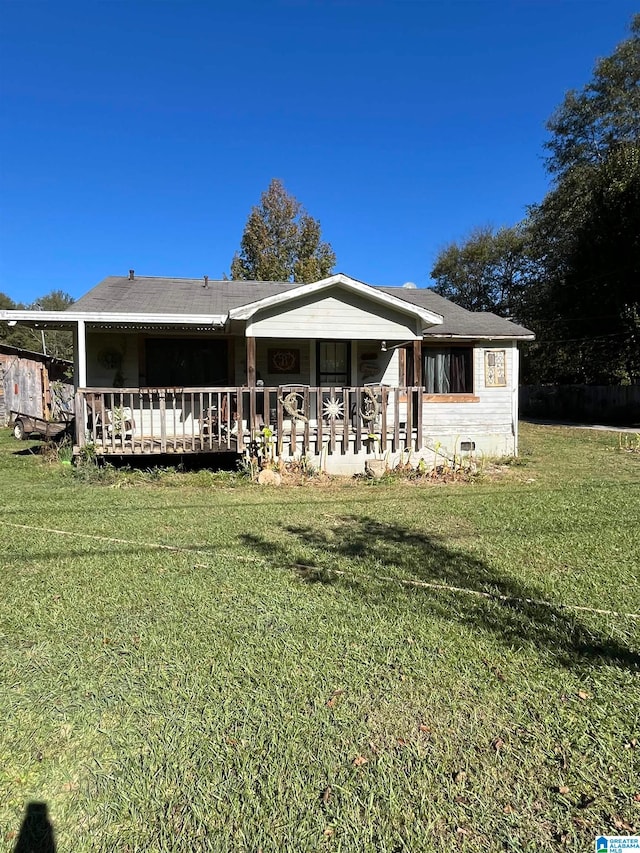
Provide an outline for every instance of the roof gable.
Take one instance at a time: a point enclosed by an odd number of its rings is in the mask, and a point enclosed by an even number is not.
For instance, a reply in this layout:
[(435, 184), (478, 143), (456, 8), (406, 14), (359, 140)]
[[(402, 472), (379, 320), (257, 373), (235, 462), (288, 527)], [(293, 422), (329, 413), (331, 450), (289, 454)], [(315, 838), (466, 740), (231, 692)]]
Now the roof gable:
[(393, 308), (401, 313), (420, 319), (424, 327), (442, 324), (443, 320), (442, 315), (430, 310), (403, 300), (381, 289), (365, 284), (340, 273), (314, 283), (291, 287), (285, 291), (246, 304), (230, 310), (229, 315), (229, 320), (250, 320), (257, 312), (267, 309), (285, 305), (302, 297), (308, 297), (314, 295), (319, 295), (330, 289), (339, 288), (361, 295), (373, 303), (381, 304)]

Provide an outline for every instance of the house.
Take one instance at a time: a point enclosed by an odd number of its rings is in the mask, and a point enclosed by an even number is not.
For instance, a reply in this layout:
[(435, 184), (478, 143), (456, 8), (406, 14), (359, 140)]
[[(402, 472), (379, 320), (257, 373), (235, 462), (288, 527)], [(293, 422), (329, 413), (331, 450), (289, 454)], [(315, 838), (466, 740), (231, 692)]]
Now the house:
[(74, 389), (69, 380), (73, 370), (73, 363), (42, 353), (27, 350), (0, 343), (0, 424), (4, 425), (8, 423), (11, 411), (19, 411), (28, 415), (46, 420), (56, 419), (62, 411), (68, 411), (73, 405)]
[(26, 323), (39, 328), (70, 328), (74, 331), (77, 450), (89, 441), (99, 453), (127, 456), (131, 454), (245, 452), (253, 441), (268, 441), (270, 453), (285, 458), (304, 455), (332, 472), (360, 471), (372, 453), (394, 462), (403, 452), (425, 457), (466, 453), (502, 456), (517, 454), (518, 414), (518, 342), (534, 339), (529, 330), (490, 313), (472, 313), (426, 289), (371, 286), (340, 273), (314, 283), (216, 281), (135, 276), (133, 269), (128, 276), (106, 278), (64, 312), (0, 311), (0, 320)]

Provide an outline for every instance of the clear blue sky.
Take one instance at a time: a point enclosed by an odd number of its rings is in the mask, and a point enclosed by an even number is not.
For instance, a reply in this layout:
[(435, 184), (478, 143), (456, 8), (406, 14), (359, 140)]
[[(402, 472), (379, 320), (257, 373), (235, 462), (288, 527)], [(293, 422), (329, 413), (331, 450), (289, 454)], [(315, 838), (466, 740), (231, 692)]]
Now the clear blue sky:
[(0, 0), (0, 291), (25, 302), (58, 288), (77, 298), (106, 275), (125, 274), (133, 266), (139, 274), (219, 278), (228, 269), (248, 215), (272, 177), (278, 177), (317, 219), (338, 257), (337, 269), (370, 283), (430, 285), (429, 272), (438, 249), (477, 226), (512, 224), (524, 216), (525, 206), (542, 198), (548, 186), (543, 160), (544, 124), (567, 90), (589, 81), (596, 57), (608, 55), (626, 35), (636, 0), (468, 0), (353, 0), (349, 2), (233, 2), (41, 2)]

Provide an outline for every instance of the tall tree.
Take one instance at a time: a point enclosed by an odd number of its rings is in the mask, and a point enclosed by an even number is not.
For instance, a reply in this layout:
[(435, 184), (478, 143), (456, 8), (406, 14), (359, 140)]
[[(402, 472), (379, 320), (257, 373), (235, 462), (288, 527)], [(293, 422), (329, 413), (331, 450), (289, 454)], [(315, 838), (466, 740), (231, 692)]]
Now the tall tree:
[(526, 297), (525, 315), (539, 336), (527, 360), (541, 380), (597, 383), (640, 382), (640, 15), (636, 15), (631, 22), (631, 35), (616, 48), (612, 56), (597, 61), (592, 79), (580, 92), (570, 91), (547, 125), (552, 135), (546, 147), (549, 152), (547, 168), (554, 177), (554, 186), (542, 202), (530, 209), (531, 245), (538, 260), (538, 273)]
[(612, 149), (599, 164), (585, 164), (572, 168), (539, 205), (532, 208), (530, 214), (530, 245), (539, 258), (538, 275), (525, 295), (523, 311), (526, 320), (538, 333), (538, 340), (529, 353), (528, 362), (540, 380), (610, 384), (640, 382), (640, 146), (628, 145)]
[(512, 316), (535, 331), (538, 340), (524, 351), (523, 371), (526, 381), (572, 383), (640, 383), (640, 14), (632, 19), (630, 35), (609, 57), (597, 61), (592, 79), (582, 90), (569, 92), (548, 123), (547, 168), (554, 182), (543, 202), (530, 207), (527, 220), (516, 228), (494, 233), (489, 229), (478, 229), (463, 243), (450, 245), (439, 255), (432, 271), (437, 291), (472, 310), (491, 310)]
[(307, 214), (300, 202), (288, 193), (280, 180), (273, 179), (268, 188), (262, 195), (260, 204), (252, 209), (246, 224), (241, 243), (240, 252), (235, 253), (231, 266), (231, 279), (240, 280), (312, 282), (330, 275), (337, 259), (329, 243), (321, 241), (320, 222)]
[(550, 173), (561, 177), (577, 166), (603, 164), (612, 149), (621, 146), (640, 145), (640, 13), (633, 17), (630, 27), (630, 37), (618, 45), (611, 56), (599, 60), (596, 64), (592, 80), (580, 91), (570, 90), (546, 125), (552, 136), (545, 145), (548, 152), (547, 167)]
[(475, 228), (465, 240), (451, 243), (440, 252), (431, 271), (431, 276), (436, 282), (434, 291), (471, 311), (491, 311), (502, 316), (517, 316), (522, 290), (525, 285), (528, 264), (527, 247), (527, 232), (523, 226), (495, 229), (488, 227)]

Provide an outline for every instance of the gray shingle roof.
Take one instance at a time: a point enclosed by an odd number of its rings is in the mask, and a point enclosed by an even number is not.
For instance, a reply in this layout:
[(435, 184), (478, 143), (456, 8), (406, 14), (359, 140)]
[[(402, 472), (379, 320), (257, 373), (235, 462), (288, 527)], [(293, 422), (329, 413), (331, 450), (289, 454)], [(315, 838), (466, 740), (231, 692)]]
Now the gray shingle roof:
[(444, 319), (443, 323), (427, 331), (424, 336), (451, 335), (477, 337), (528, 337), (534, 334), (524, 327), (489, 312), (472, 312), (459, 306), (429, 289), (409, 289), (401, 287), (382, 287), (381, 289), (397, 297), (442, 315)]
[(162, 278), (158, 277), (136, 277), (131, 281), (127, 276), (111, 276), (106, 278), (72, 305), (73, 311), (164, 314), (189, 314), (218, 315), (225, 314), (231, 309), (281, 292), (291, 288), (292, 284), (271, 282), (251, 282), (209, 281), (208, 287), (203, 287), (203, 279)]
[[(72, 311), (156, 314), (226, 315), (229, 310), (293, 289), (296, 285), (284, 282), (209, 281), (208, 287), (203, 287), (203, 279), (144, 277), (137, 276), (132, 281), (126, 276), (111, 276), (106, 278), (71, 306)], [(451, 335), (473, 337), (527, 337), (533, 334), (523, 327), (490, 313), (471, 312), (427, 289), (409, 289), (401, 287), (378, 287), (384, 292), (412, 304), (432, 311), (443, 316), (444, 322), (429, 331), (425, 335)]]

